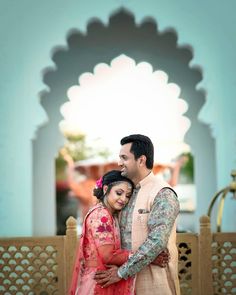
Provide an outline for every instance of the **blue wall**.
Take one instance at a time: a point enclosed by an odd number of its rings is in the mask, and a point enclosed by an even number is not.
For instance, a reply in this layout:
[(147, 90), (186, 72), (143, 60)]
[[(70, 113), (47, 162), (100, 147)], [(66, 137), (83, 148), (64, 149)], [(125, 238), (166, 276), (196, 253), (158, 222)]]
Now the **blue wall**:
[[(144, 18), (150, 16), (156, 20), (161, 31), (171, 27), (175, 29), (179, 37), (178, 41), (179, 45), (188, 44), (193, 48), (194, 58), (190, 65), (199, 65), (203, 73), (203, 80), (198, 87), (203, 88), (206, 92), (207, 101), (199, 115), (200, 119), (211, 126), (216, 142), (216, 154), (217, 182), (218, 188), (227, 185), (230, 180), (231, 169), (236, 168), (236, 121), (235, 117), (236, 103), (236, 83), (235, 78), (236, 56), (236, 21), (235, 16), (236, 2), (232, 0), (226, 2), (185, 0), (179, 1), (162, 1), (158, 0), (134, 1), (103, 0), (95, 1), (78, 1), (46, 0), (38, 1), (26, 0), (16, 1), (2, 0), (0, 4), (0, 120), (0, 153), (1, 157), (0, 174), (0, 236), (30, 235), (33, 233), (32, 198), (32, 140), (36, 135), (38, 127), (47, 122), (47, 116), (39, 102), (39, 92), (45, 88), (42, 79), (42, 70), (53, 65), (50, 57), (53, 49), (58, 45), (66, 46), (66, 35), (70, 29), (77, 28), (85, 32), (87, 23), (91, 18), (96, 17), (107, 23), (110, 14), (123, 5), (135, 15), (137, 23), (141, 22)], [(236, 206), (235, 201), (231, 200), (226, 203), (228, 212), (224, 222), (224, 230), (236, 230), (236, 224), (232, 222), (236, 212)], [(204, 209), (208, 204), (204, 204), (204, 196), (201, 196), (201, 205)]]

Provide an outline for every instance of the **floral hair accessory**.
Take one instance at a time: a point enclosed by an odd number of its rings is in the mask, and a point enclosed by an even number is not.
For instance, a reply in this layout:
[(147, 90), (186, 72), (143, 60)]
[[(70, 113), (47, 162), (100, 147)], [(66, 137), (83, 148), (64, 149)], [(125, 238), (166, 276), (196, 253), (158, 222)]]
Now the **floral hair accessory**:
[(96, 182), (96, 187), (98, 188), (102, 188), (103, 183), (102, 182), (102, 177), (100, 177)]

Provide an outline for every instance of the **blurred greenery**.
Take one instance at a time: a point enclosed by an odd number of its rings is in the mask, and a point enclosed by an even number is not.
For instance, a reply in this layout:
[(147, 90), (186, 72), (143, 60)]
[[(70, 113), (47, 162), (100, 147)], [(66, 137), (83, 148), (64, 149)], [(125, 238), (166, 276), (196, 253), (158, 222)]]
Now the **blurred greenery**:
[[(82, 134), (73, 135), (69, 134), (67, 134), (66, 136), (65, 134), (66, 140), (64, 147), (63, 147), (72, 158), (73, 158), (74, 162), (82, 161), (83, 160), (90, 159), (98, 157), (102, 158), (106, 160), (110, 156), (110, 152), (107, 148), (103, 147), (97, 147), (96, 142), (95, 142), (93, 147), (89, 146), (86, 141), (86, 135)], [(56, 159), (56, 180), (65, 180), (66, 178), (65, 167), (66, 169), (67, 164), (60, 152), (59, 153)]]
[(187, 161), (185, 162), (181, 168), (180, 173), (180, 183), (194, 183), (194, 162), (193, 155), (189, 152), (187, 153), (183, 153), (179, 156), (182, 157), (187, 157)]

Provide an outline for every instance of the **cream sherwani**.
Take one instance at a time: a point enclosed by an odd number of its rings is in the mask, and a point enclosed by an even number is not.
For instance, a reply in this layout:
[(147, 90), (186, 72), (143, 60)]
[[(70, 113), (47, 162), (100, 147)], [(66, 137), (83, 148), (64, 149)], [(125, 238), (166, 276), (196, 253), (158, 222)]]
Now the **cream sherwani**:
[[(127, 248), (131, 248), (135, 252), (125, 264), (119, 268), (119, 272), (124, 279), (137, 273), (135, 290), (137, 295), (176, 295), (180, 294), (178, 276), (178, 254), (176, 244), (176, 217), (179, 211), (179, 204), (175, 193), (164, 180), (158, 178), (151, 173), (139, 183), (138, 188), (132, 197), (128, 206), (124, 208), (120, 218), (122, 245)], [(162, 268), (158, 266), (150, 264), (161, 251), (167, 247), (169, 249), (170, 255), (170, 262), (166, 268)]]

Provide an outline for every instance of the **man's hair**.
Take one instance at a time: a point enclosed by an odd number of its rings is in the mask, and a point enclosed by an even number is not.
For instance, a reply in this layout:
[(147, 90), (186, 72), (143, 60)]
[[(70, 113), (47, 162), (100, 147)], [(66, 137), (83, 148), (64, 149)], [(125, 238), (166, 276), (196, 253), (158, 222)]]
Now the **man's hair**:
[(153, 168), (154, 156), (154, 147), (152, 142), (149, 137), (139, 134), (132, 134), (121, 139), (120, 144), (123, 145), (130, 143), (132, 143), (130, 150), (130, 152), (134, 154), (134, 156), (135, 160), (136, 160), (143, 155), (146, 156), (146, 166), (148, 169), (152, 169)]

